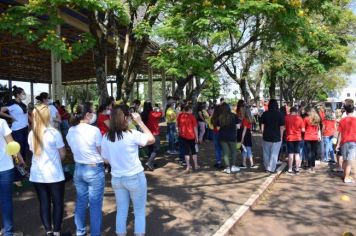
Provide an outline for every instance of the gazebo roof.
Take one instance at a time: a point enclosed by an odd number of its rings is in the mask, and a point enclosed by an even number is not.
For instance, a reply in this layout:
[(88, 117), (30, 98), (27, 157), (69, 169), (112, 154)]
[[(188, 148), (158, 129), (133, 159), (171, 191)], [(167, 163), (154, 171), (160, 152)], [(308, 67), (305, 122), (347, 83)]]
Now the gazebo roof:
[[(0, 37), (0, 79), (9, 80), (13, 80), (42, 83), (51, 83), (51, 55), (50, 51), (41, 49), (35, 44), (28, 44), (25, 39), (19, 37), (15, 37), (8, 33), (1, 32)], [(63, 83), (71, 83), (75, 81), (86, 81), (95, 78), (95, 71), (92, 50), (90, 50), (79, 58), (70, 63), (66, 63), (62, 62), (62, 79)], [(85, 16), (68, 8), (60, 10), (66, 24), (61, 25), (61, 35), (69, 39), (77, 37), (78, 34), (82, 33), (86, 25)], [(151, 41), (149, 45), (145, 50), (142, 62), (137, 69), (137, 74), (147, 74), (150, 67), (147, 58), (152, 55), (156, 54), (158, 50), (158, 45)], [(107, 72), (108, 76), (115, 74), (115, 52), (114, 45), (109, 45), (108, 49), (107, 64)], [(16, 1), (0, 0), (0, 13), (5, 11), (8, 7), (10, 2), (17, 3)]]

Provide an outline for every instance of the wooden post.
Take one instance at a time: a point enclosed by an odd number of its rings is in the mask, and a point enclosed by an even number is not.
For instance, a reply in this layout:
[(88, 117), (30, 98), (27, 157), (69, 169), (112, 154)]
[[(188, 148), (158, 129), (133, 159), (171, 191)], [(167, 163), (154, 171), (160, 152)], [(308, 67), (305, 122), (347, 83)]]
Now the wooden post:
[[(62, 80), (62, 71), (61, 60), (55, 57), (55, 56), (52, 50), (51, 53), (51, 59), (52, 79), (52, 98), (55, 102), (55, 100), (59, 100), (61, 101), (63, 97)], [(60, 25), (57, 25), (56, 29), (56, 33), (60, 38), (61, 32), (61, 30)]]
[(165, 109), (167, 101), (166, 86), (166, 75), (163, 71), (162, 76), (162, 86), (161, 90), (162, 100), (162, 108)]
[(34, 85), (32, 81), (30, 83), (30, 87), (31, 99), (31, 103), (34, 104)]
[(148, 100), (152, 102), (153, 103), (152, 99), (153, 101), (153, 72), (152, 68), (149, 69), (148, 80)]
[(12, 80), (8, 80), (8, 85), (10, 96), (10, 100), (12, 97)]

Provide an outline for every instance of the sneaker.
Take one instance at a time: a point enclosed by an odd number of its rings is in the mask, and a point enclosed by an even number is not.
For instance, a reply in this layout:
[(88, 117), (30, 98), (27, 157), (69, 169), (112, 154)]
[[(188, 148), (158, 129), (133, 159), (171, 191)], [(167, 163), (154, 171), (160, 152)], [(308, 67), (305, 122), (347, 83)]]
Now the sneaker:
[(230, 174), (231, 172), (230, 168), (227, 168), (222, 171), (225, 173)]
[(299, 170), (295, 170), (295, 174), (298, 175), (300, 174), (300, 171)]
[(293, 176), (294, 174), (290, 169), (289, 171), (288, 169), (287, 174)]
[(232, 166), (231, 168), (231, 172), (239, 172), (240, 170), (240, 168), (236, 166)]
[(153, 171), (154, 169), (154, 165), (153, 167), (152, 163), (147, 162), (146, 165), (149, 169), (149, 170)]
[(173, 153), (171, 154), (176, 155), (180, 154), (180, 152), (175, 150), (171, 152)]
[(314, 169), (310, 169), (309, 172), (313, 174), (315, 173), (315, 170)]
[(254, 169), (257, 169), (259, 167), (257, 165), (253, 165), (248, 168)]
[(221, 169), (222, 166), (221, 163), (217, 163), (213, 166), (216, 167), (214, 168)]
[(280, 165), (284, 162), (281, 161), (277, 161), (277, 165)]
[(173, 153), (170, 149), (169, 151), (168, 149), (167, 154), (172, 155)]
[(354, 180), (351, 178), (345, 178), (344, 181), (344, 183), (354, 183)]
[(246, 169), (248, 167), (244, 165), (240, 165), (239, 168), (242, 169)]

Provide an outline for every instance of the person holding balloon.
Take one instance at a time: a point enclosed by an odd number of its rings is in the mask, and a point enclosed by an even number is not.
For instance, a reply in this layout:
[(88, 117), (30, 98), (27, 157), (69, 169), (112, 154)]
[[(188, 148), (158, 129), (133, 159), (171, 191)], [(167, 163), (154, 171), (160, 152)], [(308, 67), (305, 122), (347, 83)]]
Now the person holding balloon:
[(28, 148), (27, 140), (28, 134), (28, 117), (27, 106), (23, 102), (26, 98), (26, 92), (21, 88), (13, 85), (13, 89), (12, 94), (16, 98), (8, 102), (6, 106), (1, 108), (1, 111), (4, 115), (4, 112), (7, 112), (11, 115), (7, 117), (12, 119), (11, 130), (12, 128), (12, 136), (14, 140), (20, 144), (21, 148), (21, 153), (22, 157), (26, 159), (26, 155)]
[(40, 203), (40, 216), (47, 235), (59, 236), (60, 234), (64, 210), (64, 192), (65, 186), (64, 182), (65, 178), (63, 172), (61, 160), (65, 159), (65, 147), (61, 133), (50, 125), (51, 116), (49, 107), (43, 103), (39, 105), (36, 105), (33, 111), (33, 126), (28, 138), (29, 147), (33, 154), (29, 180), (33, 183), (35, 189)]
[(3, 232), (4, 236), (13, 236), (13, 212), (12, 191), (12, 187), (14, 179), (14, 165), (13, 160), (11, 156), (16, 157), (18, 163), (24, 164), (23, 158), (19, 152), (20, 150), (20, 146), (16, 141), (15, 143), (11, 134), (12, 132), (7, 123), (4, 119), (0, 119), (0, 190), (0, 206), (3, 224)]

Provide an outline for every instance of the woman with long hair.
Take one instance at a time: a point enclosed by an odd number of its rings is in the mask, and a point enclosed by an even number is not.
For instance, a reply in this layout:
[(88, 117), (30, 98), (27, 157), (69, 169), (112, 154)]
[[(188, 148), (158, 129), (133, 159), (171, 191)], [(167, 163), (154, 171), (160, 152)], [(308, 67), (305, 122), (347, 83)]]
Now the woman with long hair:
[(239, 168), (247, 168), (247, 162), (246, 160), (248, 159), (250, 163), (250, 168), (254, 169), (258, 168), (258, 166), (254, 164), (253, 160), (252, 147), (252, 135), (251, 130), (253, 126), (254, 120), (254, 118), (252, 114), (250, 109), (247, 107), (243, 108), (242, 109), (242, 129), (243, 129), (242, 133), (241, 142), (243, 148), (242, 155), (243, 159), (242, 166)]
[(12, 134), (13, 139), (20, 144), (21, 148), (20, 152), (22, 156), (26, 162), (26, 154), (28, 149), (28, 145), (27, 141), (28, 137), (28, 124), (29, 126), (28, 117), (27, 106), (23, 102), (26, 98), (26, 93), (21, 87), (13, 86), (12, 94), (14, 97), (14, 99), (8, 102), (6, 106), (1, 108), (1, 113), (8, 112), (10, 116), (3, 115), (4, 117), (11, 118), (12, 122), (11, 126)]
[[(138, 150), (139, 147), (149, 145), (155, 143), (155, 138), (142, 121), (140, 115), (136, 113), (130, 114), (128, 105), (115, 105), (112, 110), (109, 130), (102, 140), (101, 148), (103, 158), (109, 162), (112, 168), (111, 175), (113, 176), (111, 181), (115, 194), (117, 208), (116, 223), (116, 235), (121, 236), (126, 235), (126, 226), (129, 207), (131, 199), (133, 205), (135, 218), (134, 227), (135, 236), (143, 236), (145, 233), (145, 212), (147, 197), (147, 183), (143, 168), (139, 159)], [(143, 132), (128, 129), (132, 118), (135, 121)]]
[(266, 172), (271, 173), (275, 173), (279, 153), (282, 141), (285, 124), (283, 117), (281, 113), (278, 108), (278, 103), (276, 99), (271, 99), (268, 104), (268, 109), (262, 114), (261, 121), (261, 129), (263, 136), (263, 140), (262, 144), (263, 150), (263, 156), (264, 164)]
[(304, 119), (304, 124), (305, 128), (304, 139), (307, 150), (308, 164), (310, 168), (310, 173), (315, 173), (315, 162), (317, 155), (319, 142), (321, 138), (320, 133), (320, 118), (318, 114), (314, 108), (308, 108), (306, 109), (307, 115)]
[(221, 162), (222, 158), (222, 149), (220, 141), (218, 135), (219, 134), (218, 129), (218, 117), (220, 113), (220, 105), (216, 105), (214, 108), (211, 118), (211, 122), (213, 127), (213, 138), (215, 154), (215, 167), (219, 169), (221, 168), (222, 164)]
[(59, 131), (54, 128), (50, 125), (50, 111), (47, 105), (43, 104), (36, 105), (33, 111), (33, 127), (28, 138), (29, 147), (33, 154), (29, 180), (33, 183), (40, 203), (40, 216), (47, 235), (60, 235), (64, 209), (64, 191), (65, 187), (64, 180), (65, 180), (61, 162), (65, 157), (65, 148), (62, 137)]
[(101, 235), (102, 225), (102, 208), (105, 180), (104, 161), (100, 154), (102, 136), (99, 129), (91, 124), (95, 123), (96, 119), (96, 115), (92, 103), (86, 102), (78, 106), (76, 113), (71, 119), (72, 127), (70, 128), (66, 137), (69, 145), (72, 151), (75, 163), (74, 182), (76, 189), (77, 196), (76, 199), (75, 216), (76, 232), (77, 235), (86, 235), (86, 210), (89, 204), (90, 220), (90, 234), (94, 236)]
[(156, 106), (155, 108), (152, 107), (152, 103), (150, 101), (146, 101), (144, 104), (142, 115), (142, 119), (145, 124), (149, 129), (151, 131), (155, 138), (155, 143), (149, 146), (149, 158), (147, 162), (146, 163), (147, 167), (151, 170), (154, 170), (154, 160), (160, 149), (160, 135), (159, 122), (163, 115), (164, 115), (160, 108)]
[(57, 109), (54, 105), (48, 93), (44, 92), (43, 92), (39, 94), (41, 95), (36, 96), (36, 98), (40, 104), (43, 104), (48, 106), (50, 110), (50, 120), (51, 124), (54, 128), (59, 129), (61, 121), (61, 117)]
[(223, 152), (223, 156), (225, 163), (226, 167), (224, 172), (228, 174), (240, 171), (240, 169), (236, 166), (237, 160), (236, 142), (237, 124), (238, 122), (235, 114), (231, 112), (229, 105), (226, 103), (222, 103), (220, 106), (220, 113), (218, 117), (218, 128), (219, 132), (218, 136), (222, 147)]
[(206, 103), (204, 102), (199, 104), (198, 107), (197, 117), (199, 126), (199, 135), (198, 139), (199, 143), (202, 143), (204, 135), (206, 130), (207, 120), (209, 116), (206, 110)]

